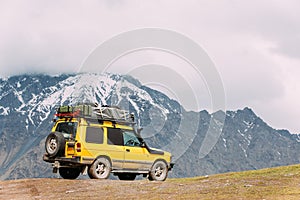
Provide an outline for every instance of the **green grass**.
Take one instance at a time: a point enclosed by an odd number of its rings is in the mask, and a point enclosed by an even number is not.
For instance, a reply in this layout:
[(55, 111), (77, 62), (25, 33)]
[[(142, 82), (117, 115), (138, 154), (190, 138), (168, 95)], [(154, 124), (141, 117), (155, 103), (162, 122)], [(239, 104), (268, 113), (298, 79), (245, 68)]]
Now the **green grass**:
[(169, 179), (170, 182), (193, 185), (201, 183), (201, 189), (196, 196), (202, 199), (300, 199), (300, 165), (291, 165), (293, 166), (288, 166), (249, 171), (229, 173), (214, 175), (210, 176), (180, 179)]

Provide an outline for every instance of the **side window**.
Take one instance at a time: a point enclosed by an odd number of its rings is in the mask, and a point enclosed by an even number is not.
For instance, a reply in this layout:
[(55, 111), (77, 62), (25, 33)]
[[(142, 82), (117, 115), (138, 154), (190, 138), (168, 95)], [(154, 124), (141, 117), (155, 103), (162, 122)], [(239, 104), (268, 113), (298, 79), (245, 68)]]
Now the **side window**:
[(90, 143), (103, 144), (103, 129), (101, 128), (91, 127), (87, 127), (86, 132), (86, 137), (85, 139), (87, 143)]
[(124, 145), (127, 146), (131, 146), (140, 147), (141, 145), (141, 143), (137, 137), (133, 132), (129, 131), (124, 131)]
[(122, 131), (121, 129), (111, 128), (107, 128), (107, 132), (108, 144), (115, 145), (123, 145), (123, 136)]

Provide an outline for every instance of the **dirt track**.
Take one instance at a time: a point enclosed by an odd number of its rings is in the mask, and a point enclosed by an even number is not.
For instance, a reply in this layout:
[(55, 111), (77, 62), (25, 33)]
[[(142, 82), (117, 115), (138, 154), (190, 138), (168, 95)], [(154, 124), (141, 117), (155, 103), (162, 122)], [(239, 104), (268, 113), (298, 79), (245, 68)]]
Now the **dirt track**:
[(0, 184), (0, 199), (73, 199), (98, 199), (102, 198), (107, 199), (171, 199), (178, 197), (178, 192), (182, 193), (188, 188), (180, 183), (160, 182), (151, 182), (147, 180), (132, 181), (106, 180), (74, 180), (52, 179), (21, 179), (23, 180), (1, 181)]
[(300, 165), (294, 165), (267, 169), (248, 171), (244, 172), (230, 173), (209, 176), (181, 179), (168, 179), (164, 182), (160, 182), (148, 181), (147, 179), (131, 181), (107, 180), (96, 180), (92, 179), (80, 180), (67, 180), (55, 178), (39, 179), (27, 179), (4, 181), (0, 181), (0, 199), (80, 199), (161, 199), (218, 199), (242, 200), (247, 199), (283, 200), (285, 199), (292, 200), (300, 200)]

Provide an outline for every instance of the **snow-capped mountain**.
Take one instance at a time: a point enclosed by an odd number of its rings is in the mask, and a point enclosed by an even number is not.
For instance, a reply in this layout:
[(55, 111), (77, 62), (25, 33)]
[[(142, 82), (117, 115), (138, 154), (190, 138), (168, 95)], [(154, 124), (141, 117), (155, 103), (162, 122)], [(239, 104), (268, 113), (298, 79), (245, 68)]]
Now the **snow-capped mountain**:
[[(137, 80), (132, 77), (112, 74), (78, 74), (72, 75), (48, 76), (44, 75), (22, 75), (0, 80), (0, 179), (10, 179), (30, 177), (50, 177), (54, 176), (48, 163), (42, 162), (42, 156), (44, 152), (44, 140), (49, 133), (52, 125), (52, 119), (55, 109), (59, 105), (75, 104), (85, 102), (97, 102), (103, 105), (117, 105), (135, 114), (138, 126), (144, 127), (142, 134), (146, 140), (151, 146), (171, 151), (176, 161), (175, 168), (170, 175), (174, 177), (192, 176), (215, 173), (259, 168), (298, 163), (300, 159), (298, 152), (300, 148), (299, 137), (291, 134), (287, 131), (277, 131), (267, 125), (248, 108), (236, 111), (218, 112), (211, 114), (205, 111), (197, 112), (186, 112), (181, 105), (160, 92), (144, 86)], [(215, 140), (211, 138), (206, 139), (208, 135), (214, 135), (216, 144), (211, 146), (212, 151), (206, 141)], [(222, 135), (213, 134), (214, 131), (219, 131)]]

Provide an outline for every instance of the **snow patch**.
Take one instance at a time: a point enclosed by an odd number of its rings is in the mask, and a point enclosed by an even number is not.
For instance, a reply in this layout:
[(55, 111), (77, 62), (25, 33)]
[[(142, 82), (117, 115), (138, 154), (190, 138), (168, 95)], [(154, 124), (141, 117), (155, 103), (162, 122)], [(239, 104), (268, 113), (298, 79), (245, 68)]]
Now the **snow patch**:
[(20, 88), (21, 86), (20, 82), (17, 82), (17, 88)]
[(10, 111), (9, 107), (6, 107), (0, 106), (0, 115), (4, 115), (4, 116), (9, 114), (10, 112)]
[(227, 142), (225, 138), (222, 138), (224, 143), (223, 144), (226, 149), (227, 147)]

